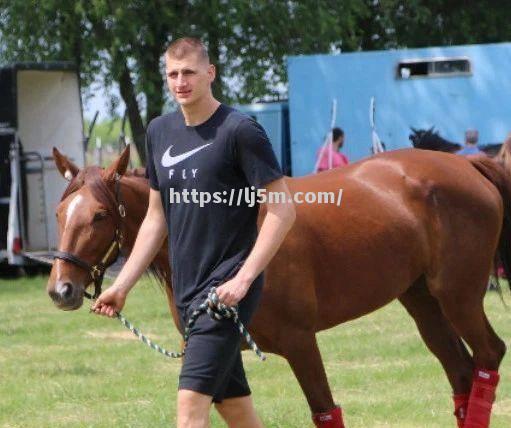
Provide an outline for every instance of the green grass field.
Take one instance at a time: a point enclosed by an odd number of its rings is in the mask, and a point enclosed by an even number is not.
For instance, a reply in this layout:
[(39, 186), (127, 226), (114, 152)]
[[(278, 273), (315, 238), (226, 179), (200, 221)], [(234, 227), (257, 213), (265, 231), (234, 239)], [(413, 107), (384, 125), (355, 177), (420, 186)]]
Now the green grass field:
[[(0, 281), (0, 427), (38, 427), (175, 427), (175, 410), (176, 390), (180, 361), (166, 359), (139, 342), (118, 321), (91, 315), (85, 307), (75, 313), (56, 310), (45, 292), (46, 277)], [(449, 386), (439, 364), (427, 350), (420, 339), (414, 325), (399, 304), (395, 303), (371, 315), (320, 334), (319, 339), (334, 398), (343, 405), (347, 427), (455, 427)], [(263, 364), (248, 350), (244, 355), (246, 369), (254, 394), (255, 403), (266, 427), (309, 427), (309, 411), (298, 385), (285, 361), (273, 355)], [(170, 318), (163, 293), (151, 279), (145, 279), (133, 290), (123, 313), (152, 338), (171, 350), (178, 350), (180, 340)], [(501, 368), (502, 379), (492, 421), (493, 428), (511, 427), (511, 357), (507, 355)], [(493, 292), (486, 299), (487, 312), (496, 330), (508, 345), (511, 338), (511, 316)], [(223, 423), (213, 410), (212, 427), (223, 427)]]

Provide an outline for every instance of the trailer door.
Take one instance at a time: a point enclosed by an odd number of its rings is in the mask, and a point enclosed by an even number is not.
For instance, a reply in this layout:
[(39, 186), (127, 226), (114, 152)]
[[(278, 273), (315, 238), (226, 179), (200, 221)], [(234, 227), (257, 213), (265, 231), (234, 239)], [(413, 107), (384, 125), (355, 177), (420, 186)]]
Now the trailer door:
[(26, 231), (23, 244), (24, 251), (42, 251), (56, 248), (58, 235), (55, 213), (61, 196), (67, 184), (55, 167), (52, 156), (52, 147), (56, 147), (64, 153), (81, 168), (84, 164), (82, 111), (77, 71), (47, 70), (17, 70), (17, 106), (19, 139), (23, 149), (22, 161), (26, 180), (26, 205), (23, 210), (25, 218)]

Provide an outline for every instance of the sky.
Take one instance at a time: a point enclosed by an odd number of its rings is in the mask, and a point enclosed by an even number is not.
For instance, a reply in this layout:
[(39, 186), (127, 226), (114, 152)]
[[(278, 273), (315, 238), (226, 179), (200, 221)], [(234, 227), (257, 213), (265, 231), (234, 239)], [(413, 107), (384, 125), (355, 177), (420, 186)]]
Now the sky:
[[(90, 120), (92, 119), (96, 111), (99, 111), (98, 122), (110, 118), (108, 97), (105, 93), (106, 89), (98, 83), (93, 84), (93, 88), (87, 96), (82, 95), (83, 111), (85, 120)], [(118, 87), (116, 85), (108, 90), (112, 92), (121, 100), (119, 106), (116, 110), (118, 116), (122, 116), (125, 108), (119, 93)]]
[[(116, 114), (119, 118), (124, 114), (125, 106), (120, 95), (118, 85), (114, 83), (111, 87), (107, 89), (99, 82), (92, 83), (92, 89), (86, 91), (82, 90), (82, 100), (84, 119), (88, 120), (92, 119), (96, 111), (99, 111), (98, 122), (105, 120), (110, 119), (111, 115), (109, 111), (109, 95), (112, 94), (119, 99), (119, 105), (116, 110)], [(171, 108), (169, 99), (166, 99), (164, 110)], [(140, 104), (143, 109), (143, 103), (140, 103)]]

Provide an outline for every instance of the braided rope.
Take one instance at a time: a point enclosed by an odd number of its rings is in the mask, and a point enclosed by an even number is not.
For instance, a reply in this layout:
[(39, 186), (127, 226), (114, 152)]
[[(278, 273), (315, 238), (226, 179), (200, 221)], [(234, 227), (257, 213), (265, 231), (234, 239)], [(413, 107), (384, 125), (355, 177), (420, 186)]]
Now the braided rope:
[(184, 334), (184, 340), (185, 344), (182, 352), (171, 352), (166, 350), (141, 333), (139, 329), (135, 327), (119, 312), (116, 313), (118, 320), (145, 344), (154, 350), (170, 358), (182, 358), (185, 354), (187, 345), (191, 329), (200, 315), (206, 312), (213, 320), (232, 319), (236, 325), (240, 333), (244, 338), (249, 346), (263, 362), (267, 357), (262, 353), (239, 318), (236, 307), (230, 307), (220, 302), (215, 287), (212, 287), (205, 300), (191, 315), (187, 323)]
[(168, 351), (157, 344), (153, 342), (147, 337), (141, 333), (139, 329), (135, 327), (119, 312), (117, 312), (116, 315), (120, 322), (136, 336), (144, 343), (151, 348), (156, 351), (170, 358), (180, 358), (184, 356), (184, 351), (179, 353)]

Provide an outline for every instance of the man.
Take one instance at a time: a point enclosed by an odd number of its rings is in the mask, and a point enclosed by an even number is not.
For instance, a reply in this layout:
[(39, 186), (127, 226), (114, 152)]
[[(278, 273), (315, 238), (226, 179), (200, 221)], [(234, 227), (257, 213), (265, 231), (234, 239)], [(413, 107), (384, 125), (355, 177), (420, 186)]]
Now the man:
[(476, 155), (485, 155), (477, 146), (478, 142), (478, 137), (479, 135), (477, 130), (473, 129), (470, 129), (465, 132), (465, 143), (464, 147), (457, 151), (456, 154), (465, 156)]
[(342, 166), (348, 165), (349, 163), (347, 156), (338, 151), (343, 147), (344, 141), (344, 131), (336, 126), (332, 131), (332, 143), (323, 146), (318, 150), (317, 157), (317, 164), (316, 171), (318, 172)]
[[(263, 271), (276, 252), (295, 219), (294, 204), (267, 202), (267, 213), (257, 235), (258, 205), (252, 207), (245, 203), (236, 204), (238, 190), (249, 187), (264, 188), (269, 192), (285, 192), (290, 201), (290, 194), (264, 130), (252, 119), (217, 101), (212, 94), (211, 85), (215, 78), (215, 67), (211, 65), (204, 45), (195, 38), (184, 38), (172, 42), (165, 54), (167, 84), (180, 108), (177, 112), (158, 117), (151, 122), (147, 131), (147, 172), (151, 188), (148, 210), (129, 259), (112, 286), (99, 297), (94, 308), (96, 313), (112, 316), (123, 307), (127, 294), (160, 248), (168, 232), (173, 293), (183, 328), (191, 314), (204, 300), (212, 286), (216, 286), (220, 301), (230, 306), (237, 304), (242, 323), (248, 323), (257, 305), (263, 285)], [(241, 359), (239, 333), (231, 320), (214, 321), (206, 313), (198, 318), (190, 336), (179, 380), (177, 422), (179, 428), (204, 428), (209, 426), (209, 410), (212, 402), (230, 427), (258, 428), (263, 427), (254, 410)], [(195, 203), (184, 203), (185, 194), (194, 191), (211, 193), (220, 192), (222, 203), (209, 203), (202, 207)], [(229, 203), (231, 192), (235, 192), (234, 203)]]

